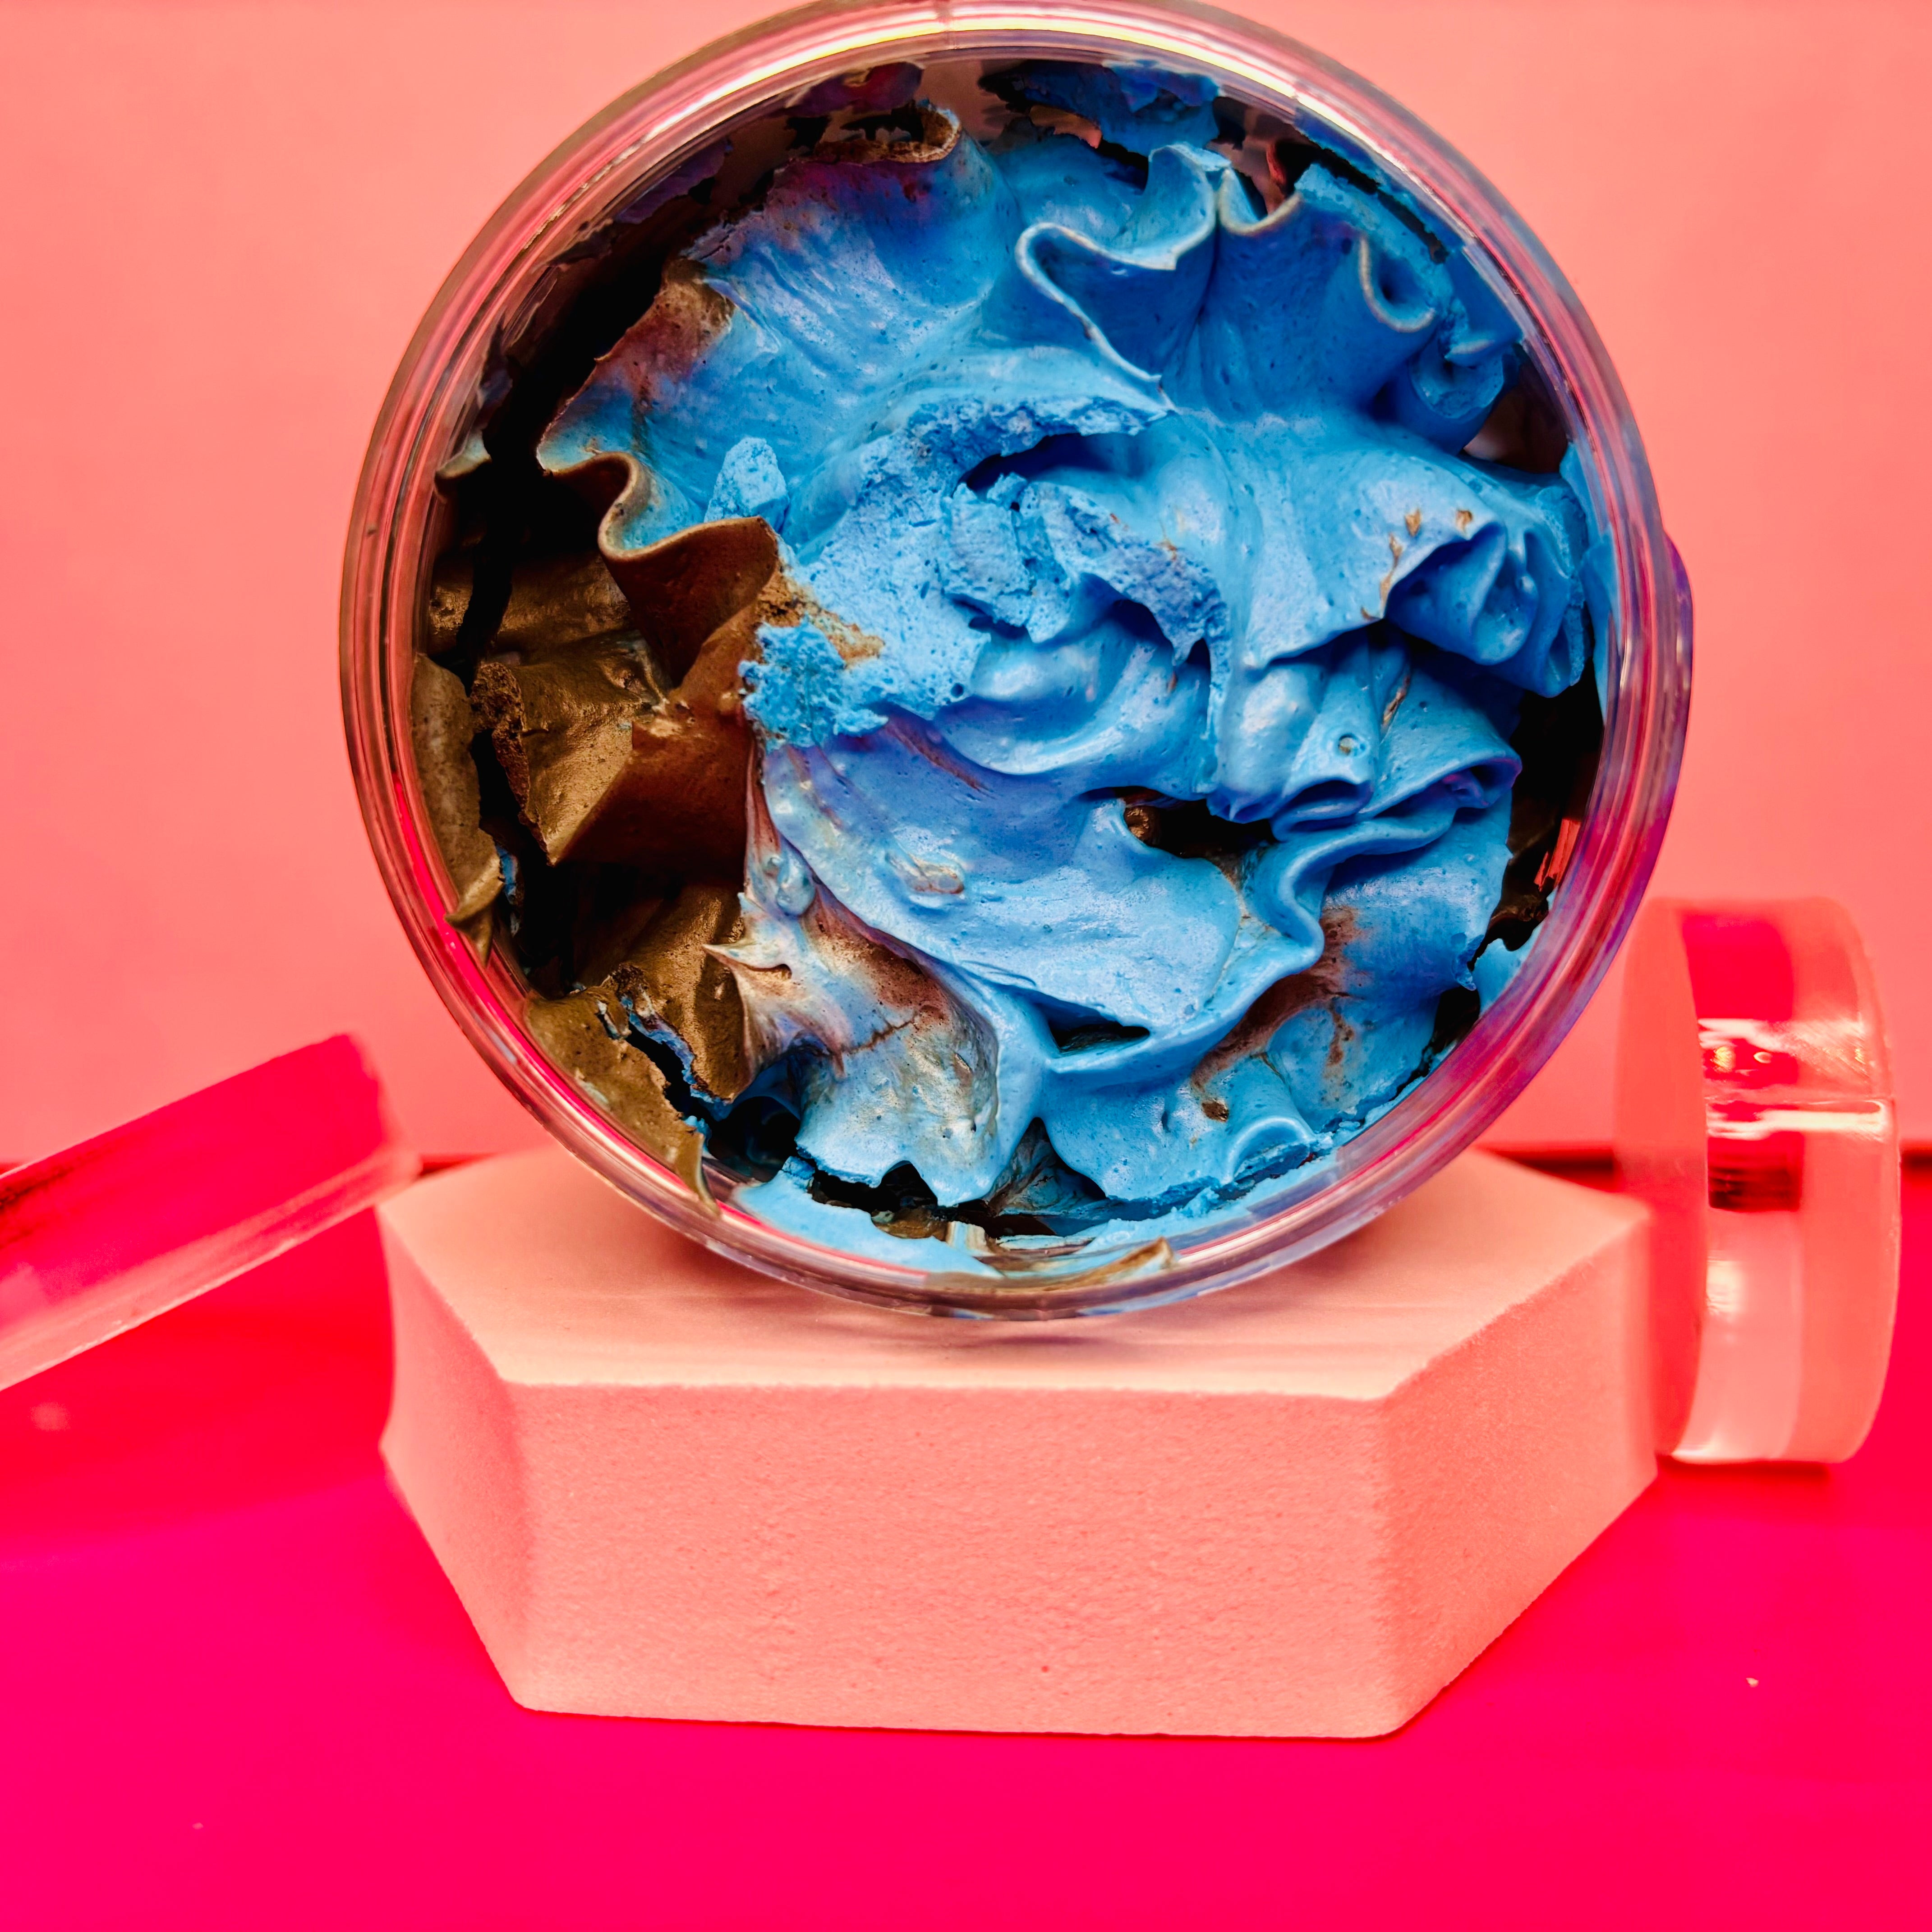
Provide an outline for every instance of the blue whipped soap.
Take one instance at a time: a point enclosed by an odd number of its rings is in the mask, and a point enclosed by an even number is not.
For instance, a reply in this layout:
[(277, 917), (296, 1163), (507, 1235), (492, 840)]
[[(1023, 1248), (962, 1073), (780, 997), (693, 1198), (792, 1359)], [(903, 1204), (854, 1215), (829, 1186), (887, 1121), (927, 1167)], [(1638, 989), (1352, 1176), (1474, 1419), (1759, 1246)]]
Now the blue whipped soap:
[(599, 541), (618, 562), (708, 519), (763, 517), (780, 536), (781, 573), (742, 676), (758, 746), (741, 939), (726, 954), (744, 1002), (757, 1081), (736, 1106), (779, 1126), (782, 1168), (735, 1197), (750, 1212), (848, 1250), (946, 1268), (1186, 1226), (1318, 1160), (1375, 1119), (1431, 1068), (1444, 993), (1499, 990), (1515, 958), (1484, 944), (1505, 868), (1519, 704), (1572, 686), (1586, 671), (1586, 514), (1569, 485), (1461, 454), (1518, 366), (1514, 326), (1462, 256), (1348, 168), (1309, 164), (1276, 206), (1218, 149), (1211, 88), (1186, 77), (1066, 67), (1017, 70), (1010, 91), (1092, 123), (1096, 144), (1022, 118), (988, 147), (933, 108), (792, 161), (754, 209), (724, 221), (673, 263), (658, 301), (556, 417), (538, 449), (550, 472), (622, 471)]

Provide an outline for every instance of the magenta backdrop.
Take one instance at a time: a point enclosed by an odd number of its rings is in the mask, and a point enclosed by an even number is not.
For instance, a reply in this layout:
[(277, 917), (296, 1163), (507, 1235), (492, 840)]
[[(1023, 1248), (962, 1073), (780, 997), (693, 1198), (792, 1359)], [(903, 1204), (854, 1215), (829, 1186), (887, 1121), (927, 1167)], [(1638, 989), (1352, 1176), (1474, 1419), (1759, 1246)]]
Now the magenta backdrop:
[[(758, 4), (370, 4), (0, 5), (0, 258), (6, 262), (0, 547), (9, 679), (0, 732), (16, 866), (0, 940), (0, 1156), (34, 1155), (298, 1043), (349, 1028), (369, 1042), (419, 1144), (473, 1150), (535, 1136), (439, 1010), (394, 924), (362, 836), (341, 745), (334, 670), (335, 592), (346, 516), (367, 432), (395, 362), (447, 266), (530, 164), (609, 98), (705, 38), (764, 11)], [(1651, 448), (1668, 520), (1696, 581), (1700, 628), (1697, 714), (1660, 886), (1679, 895), (1832, 893), (1849, 904), (1874, 946), (1892, 1013), (1908, 1136), (1932, 1136), (1932, 1024), (1923, 721), (1932, 683), (1932, 600), (1915, 464), (1932, 425), (1923, 358), (1932, 241), (1921, 202), (1932, 163), (1932, 11), (1876, 4), (1598, 4), (1250, 0), (1250, 9), (1373, 77), (1469, 153), (1540, 231), (1591, 308), (1624, 376)], [(1504, 1126), (1514, 1140), (1595, 1141), (1606, 1134), (1612, 1002), (1605, 998)]]
[(389, 1388), (388, 1324), (380, 1250), (368, 1216), (0, 1398), (0, 1922), (10, 1932), (1906, 1932), (1932, 1924), (1932, 1652), (1922, 1640), (1932, 1557), (1932, 1184), (1909, 1181), (1900, 1322), (1888, 1398), (1868, 1447), (1842, 1468), (1666, 1467), (1657, 1483), (1456, 1682), (1394, 1736), (1361, 1742), (950, 1735), (544, 1716), (513, 1706), (428, 1548), (386, 1486), (375, 1448)]

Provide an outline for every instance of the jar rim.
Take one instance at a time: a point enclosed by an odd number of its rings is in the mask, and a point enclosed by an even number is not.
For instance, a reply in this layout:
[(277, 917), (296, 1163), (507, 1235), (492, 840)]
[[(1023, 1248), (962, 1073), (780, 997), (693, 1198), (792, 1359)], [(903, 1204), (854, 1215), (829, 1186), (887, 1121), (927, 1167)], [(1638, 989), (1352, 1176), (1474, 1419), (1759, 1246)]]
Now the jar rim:
[[(517, 1097), (579, 1159), (689, 1237), (773, 1275), (859, 1299), (925, 1312), (1039, 1317), (1149, 1306), (1242, 1280), (1310, 1253), (1359, 1227), (1437, 1172), (1492, 1125), (1581, 1015), (1634, 917), (1661, 842), (1680, 766), (1690, 693), (1690, 616), (1688, 583), (1664, 530), (1642, 442), (1614, 368), (1578, 298), (1533, 232), (1485, 177), (1420, 121), (1360, 77), (1280, 34), (1189, 0), (1071, 0), (1048, 15), (992, 0), (822, 0), (717, 40), (614, 100), (561, 144), (510, 194), (445, 280), (405, 353), (377, 419), (357, 493), (345, 560), (341, 616), (343, 699), (352, 771), (377, 866), (416, 954), (464, 1033)], [(736, 121), (826, 80), (890, 61), (1054, 57), (1131, 61), (1206, 74), (1234, 98), (1280, 112), (1356, 148), (1462, 245), (1522, 328), (1523, 344), (1563, 412), (1596, 526), (1611, 542), (1604, 740), (1594, 788), (1568, 872), (1520, 969), (1446, 1060), (1294, 1186), (1204, 1218), (1198, 1238), (1087, 1273), (1000, 1281), (868, 1259), (813, 1243), (705, 1198), (632, 1142), (534, 1046), (520, 1017), (527, 991), (499, 956), (481, 963), (445, 915), (454, 897), (424, 808), (409, 727), (409, 693), (440, 502), (435, 473), (464, 440), (491, 344), (540, 297), (544, 274), (571, 244)]]

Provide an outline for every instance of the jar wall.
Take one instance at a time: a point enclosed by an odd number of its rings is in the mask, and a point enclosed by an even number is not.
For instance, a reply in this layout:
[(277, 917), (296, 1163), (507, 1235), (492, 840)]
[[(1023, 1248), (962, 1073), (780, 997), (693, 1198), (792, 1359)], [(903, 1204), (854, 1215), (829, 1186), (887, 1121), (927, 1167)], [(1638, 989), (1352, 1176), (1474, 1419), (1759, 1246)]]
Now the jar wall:
[[(970, 2), (952, 6), (871, 5), (803, 10), (718, 44), (612, 105), (543, 163), (505, 205), (448, 280), (405, 357), (373, 437), (354, 518), (345, 573), (343, 638), (345, 706), (352, 762), (377, 860), (412, 942), (452, 1015), (494, 1069), (555, 1136), (604, 1177), (689, 1234), (746, 1262), (809, 1286), (918, 1310), (1030, 1316), (1104, 1311), (1222, 1286), (1325, 1245), (1382, 1210), (1474, 1141), (1549, 1056), (1592, 992), (1635, 911), (1660, 840), (1677, 773), (1689, 693), (1689, 595), (1664, 534), (1640, 440), (1608, 358), (1560, 273), (1495, 190), (1435, 136), (1365, 83), (1291, 43), (1220, 14), (1144, 4), (1057, 8), (1050, 22)], [(1600, 678), (1605, 734), (1594, 788), (1548, 916), (1514, 977), (1442, 1065), (1298, 1184), (1246, 1210), (1237, 1204), (1155, 1258), (999, 1285), (854, 1257), (787, 1234), (706, 1195), (634, 1144), (536, 1047), (523, 1022), (528, 988), (500, 949), (485, 959), (452, 922), (462, 892), (437, 842), (412, 746), (410, 708), (434, 570), (451, 514), (436, 472), (462, 457), (493, 354), (556, 301), (572, 248), (728, 129), (818, 83), (895, 62), (990, 61), (1024, 56), (1130, 60), (1204, 74), (1233, 98), (1286, 116), (1397, 186), (1439, 232), (1460, 242), (1514, 316), (1544, 386), (1561, 408), (1594, 518), (1609, 542)]]

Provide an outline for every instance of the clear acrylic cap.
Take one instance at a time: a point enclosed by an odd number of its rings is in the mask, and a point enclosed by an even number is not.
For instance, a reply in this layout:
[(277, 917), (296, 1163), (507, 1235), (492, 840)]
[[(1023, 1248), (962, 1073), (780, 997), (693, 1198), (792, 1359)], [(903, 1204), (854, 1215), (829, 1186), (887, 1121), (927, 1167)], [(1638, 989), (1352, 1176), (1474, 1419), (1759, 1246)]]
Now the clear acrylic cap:
[(1622, 1184), (1648, 1202), (1654, 1214), (1652, 1285), (1658, 1447), (1687, 1462), (1838, 1461), (1852, 1454), (1868, 1432), (1884, 1383), (1899, 1276), (1900, 1149), (1887, 1048), (1872, 970), (1854, 926), (1841, 906), (1821, 898), (1764, 903), (1650, 902), (1630, 943), (1622, 1018), (1614, 1140)]

